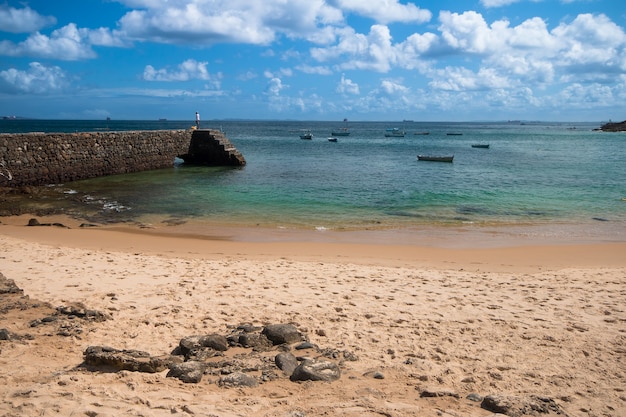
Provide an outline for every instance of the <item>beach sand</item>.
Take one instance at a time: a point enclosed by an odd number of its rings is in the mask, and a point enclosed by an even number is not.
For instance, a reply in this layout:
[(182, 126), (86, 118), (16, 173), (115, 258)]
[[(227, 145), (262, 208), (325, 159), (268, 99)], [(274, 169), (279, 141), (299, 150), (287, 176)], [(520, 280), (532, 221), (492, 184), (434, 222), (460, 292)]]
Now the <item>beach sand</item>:
[[(0, 327), (8, 340), (0, 340), (0, 415), (127, 416), (191, 415), (196, 416), (492, 416), (496, 411), (512, 415), (626, 416), (626, 242), (555, 244), (543, 242), (471, 242), (466, 245), (422, 245), (395, 243), (358, 233), (353, 241), (328, 235), (293, 234), (287, 239), (278, 235), (263, 239), (259, 231), (237, 231), (235, 239), (226, 229), (201, 239), (184, 228), (141, 230), (130, 227), (81, 228), (71, 218), (39, 218), (39, 222), (60, 222), (69, 227), (26, 227), (29, 216), (0, 218), (0, 273), (23, 290), (23, 294), (1, 294)], [(271, 324), (293, 324), (314, 347), (298, 352), (292, 344), (288, 349), (295, 355), (335, 362), (341, 371), (339, 380), (294, 382), (273, 365), (273, 357), (285, 347), (259, 351), (234, 346), (217, 358), (228, 365), (205, 373), (199, 383), (185, 383), (163, 371), (154, 373), (100, 369), (84, 365), (83, 353), (90, 345), (139, 350), (158, 357), (172, 354), (185, 336), (214, 334), (230, 335), (243, 323), (261, 327)], [(108, 320), (94, 321), (64, 316), (41, 322), (62, 306), (80, 306), (106, 314)], [(256, 377), (257, 387), (220, 385), (221, 378), (236, 369)], [(499, 399), (512, 407), (496, 410), (482, 407), (484, 397)]]

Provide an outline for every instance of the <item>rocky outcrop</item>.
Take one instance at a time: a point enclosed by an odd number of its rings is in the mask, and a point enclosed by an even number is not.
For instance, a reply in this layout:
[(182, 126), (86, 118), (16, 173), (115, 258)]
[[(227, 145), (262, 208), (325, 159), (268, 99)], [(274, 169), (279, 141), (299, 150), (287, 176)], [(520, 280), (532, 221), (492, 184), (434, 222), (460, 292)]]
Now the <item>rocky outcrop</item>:
[(554, 413), (560, 415), (565, 415), (560, 406), (552, 399), (538, 396), (520, 397), (500, 395), (489, 395), (484, 398), (481, 404), (481, 408), (492, 412), (506, 415), (510, 417), (535, 416)]
[[(215, 383), (223, 387), (253, 387), (263, 382), (287, 377), (292, 381), (322, 381), (331, 382), (339, 379), (341, 375), (341, 363), (345, 360), (354, 360), (354, 355), (346, 353), (342, 357), (340, 352), (329, 350), (320, 350), (317, 346), (306, 341), (306, 337), (293, 324), (269, 324), (263, 328), (246, 325), (239, 326), (229, 335), (212, 334), (187, 336), (181, 339), (176, 349), (168, 356), (154, 356), (142, 351), (119, 350), (111, 347), (101, 346), (89, 346), (84, 353), (84, 365), (93, 370), (126, 370), (151, 373), (169, 369), (167, 376), (176, 378), (186, 383), (199, 383), (205, 375), (216, 377)], [(276, 351), (273, 362), (267, 362), (267, 352)], [(234, 347), (239, 348), (237, 355), (231, 355), (228, 351)], [(289, 351), (293, 348), (305, 354), (296, 356)], [(247, 353), (242, 354), (240, 349), (247, 349)]]
[(626, 121), (621, 121), (623, 122), (610, 122), (603, 124), (600, 128), (601, 131), (612, 132), (619, 132), (626, 131)]

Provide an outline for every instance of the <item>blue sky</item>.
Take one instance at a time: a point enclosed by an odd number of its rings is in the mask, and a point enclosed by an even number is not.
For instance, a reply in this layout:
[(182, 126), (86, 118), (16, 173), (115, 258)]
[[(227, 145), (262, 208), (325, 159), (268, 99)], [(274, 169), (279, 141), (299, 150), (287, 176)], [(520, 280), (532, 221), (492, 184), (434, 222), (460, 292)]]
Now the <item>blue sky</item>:
[(622, 0), (467, 0), (407, 1), (395, 0), (149, 0), (0, 0), (0, 115), (56, 119), (99, 119), (192, 120), (198, 110), (204, 119), (390, 120), (443, 121), (497, 120), (598, 121), (626, 119), (626, 9)]

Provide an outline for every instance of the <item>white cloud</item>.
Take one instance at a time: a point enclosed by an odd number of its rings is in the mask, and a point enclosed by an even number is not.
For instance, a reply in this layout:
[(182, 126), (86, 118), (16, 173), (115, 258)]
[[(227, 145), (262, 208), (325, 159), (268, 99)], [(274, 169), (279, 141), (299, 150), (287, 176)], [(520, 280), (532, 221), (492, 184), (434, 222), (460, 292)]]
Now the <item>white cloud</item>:
[(0, 31), (14, 33), (29, 33), (37, 31), (44, 27), (56, 24), (56, 19), (51, 16), (43, 16), (38, 13), (27, 6), (26, 8), (18, 9), (0, 4)]
[(274, 77), (270, 78), (266, 87), (266, 94), (272, 96), (279, 96), (282, 90), (288, 87), (288, 86), (283, 84), (281, 79), (277, 77)]
[(370, 0), (366, 1), (360, 0), (337, 0), (336, 3), (341, 9), (361, 15), (372, 19), (377, 22), (385, 24), (393, 22), (402, 22), (421, 23), (428, 22), (432, 17), (432, 13), (426, 9), (421, 9), (413, 3), (402, 4), (395, 0)]
[(346, 25), (344, 13), (350, 13), (366, 17), (385, 24), (394, 22), (421, 23), (429, 21), (432, 17), (432, 12), (418, 7), (413, 3), (402, 4), (397, 0), (339, 0), (335, 1), (313, 0), (266, 0), (262, 2), (252, 2), (248, 0), (190, 0), (182, 2), (175, 2), (163, 0), (119, 0), (128, 7), (135, 8), (122, 17), (119, 22), (119, 27), (130, 39), (177, 44), (211, 45), (218, 43), (242, 43), (260, 45), (268, 45), (283, 35), (291, 39), (303, 39), (316, 44), (328, 44), (336, 40), (336, 29)]
[(333, 75), (333, 71), (327, 66), (319, 66), (303, 65), (299, 65), (295, 67), (297, 70), (302, 72), (306, 74), (329, 75)]
[(0, 42), (0, 55), (15, 56), (30, 56), (34, 57), (64, 60), (70, 61), (95, 58), (96, 54), (91, 47), (92, 45), (115, 46), (123, 46), (124, 42), (115, 34), (106, 29), (102, 28), (94, 30), (84, 29), (79, 29), (73, 22), (52, 32), (49, 36), (36, 32), (30, 35), (25, 41), (15, 44), (9, 41), (4, 41)]
[(0, 78), (3, 82), (2, 90), (7, 90), (14, 93), (44, 94), (61, 90), (67, 85), (67, 79), (65, 74), (62, 69), (56, 66), (47, 67), (37, 62), (31, 62), (27, 71), (22, 71), (12, 68), (0, 72)]
[(200, 45), (209, 45), (222, 42), (267, 45), (276, 39), (279, 33), (289, 37), (311, 39), (321, 42), (327, 42), (333, 39), (332, 35), (324, 32), (324, 25), (342, 22), (342, 12), (329, 6), (323, 0), (294, 0), (287, 2), (280, 0), (268, 0), (261, 2), (252, 2), (245, 0), (217, 0), (209, 2), (202, 0), (194, 0), (177, 3), (162, 1), (127, 1), (122, 2), (131, 7), (141, 7), (141, 10), (133, 10), (120, 19), (120, 29), (133, 39), (178, 44), (184, 43)]
[(381, 93), (392, 97), (405, 94), (409, 92), (409, 89), (403, 85), (399, 82), (387, 79), (382, 81), (379, 89)]
[(195, 79), (204, 80), (210, 80), (211, 76), (207, 69), (208, 62), (199, 62), (193, 59), (188, 59), (177, 66), (175, 70), (169, 70), (168, 68), (156, 69), (152, 65), (147, 65), (144, 70), (143, 79), (147, 81), (187, 81)]
[(491, 8), (506, 6), (512, 4), (522, 1), (523, 0), (480, 0), (480, 2), (484, 7)]
[(372, 25), (370, 32), (367, 36), (355, 33), (351, 28), (343, 30), (337, 45), (325, 48), (312, 48), (310, 52), (312, 57), (321, 62), (333, 60), (338, 60), (342, 61), (336, 66), (341, 69), (351, 69), (372, 70), (380, 72), (387, 72), (396, 60), (395, 52), (392, 47), (390, 32), (388, 26), (378, 25)]
[(346, 78), (344, 74), (342, 74), (341, 79), (337, 86), (336, 91), (337, 92), (344, 95), (356, 95), (360, 94), (359, 86), (351, 80)]

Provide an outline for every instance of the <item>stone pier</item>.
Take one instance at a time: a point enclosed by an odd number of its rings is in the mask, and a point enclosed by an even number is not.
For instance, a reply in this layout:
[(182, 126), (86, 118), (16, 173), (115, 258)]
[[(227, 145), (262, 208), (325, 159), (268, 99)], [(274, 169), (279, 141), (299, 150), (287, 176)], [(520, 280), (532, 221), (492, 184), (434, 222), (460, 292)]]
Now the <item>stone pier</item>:
[(172, 167), (177, 157), (182, 158), (186, 163), (208, 165), (227, 165), (240, 166), (245, 165), (245, 160), (223, 133), (216, 130), (159, 130), (157, 131), (132, 131), (65, 133), (43, 133), (39, 132), (15, 134), (0, 134), (0, 187), (18, 187), (28, 185), (38, 185), (55, 184), (96, 177), (157, 169)]

